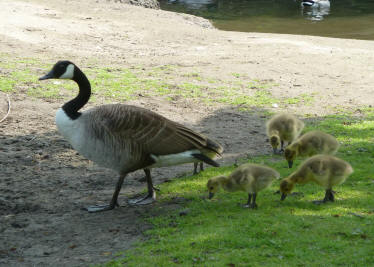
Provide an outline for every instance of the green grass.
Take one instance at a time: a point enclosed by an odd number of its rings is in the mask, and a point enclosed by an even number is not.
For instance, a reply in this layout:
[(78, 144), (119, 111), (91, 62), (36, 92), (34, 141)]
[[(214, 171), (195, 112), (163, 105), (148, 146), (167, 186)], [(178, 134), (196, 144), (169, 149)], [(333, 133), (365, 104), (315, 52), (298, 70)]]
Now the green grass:
[[(305, 195), (298, 197), (289, 197), (280, 204), (279, 196), (272, 193), (277, 190), (279, 182), (273, 184), (271, 188), (260, 193), (257, 201), (259, 206), (258, 210), (243, 209), (237, 204), (246, 202), (247, 196), (242, 192), (232, 193), (218, 192), (213, 200), (207, 200), (206, 181), (213, 176), (230, 173), (235, 167), (210, 168), (198, 175), (178, 179), (160, 186), (159, 204), (154, 207), (160, 210), (161, 216), (145, 218), (154, 227), (145, 233), (147, 238), (144, 242), (139, 242), (134, 249), (125, 252), (106, 266), (192, 266), (370, 266), (374, 260), (374, 226), (374, 189), (374, 112), (374, 108), (361, 108), (357, 111), (349, 111), (343, 108), (335, 108), (341, 115), (317, 119), (311, 118), (306, 119), (306, 130), (321, 129), (336, 136), (342, 145), (337, 155), (351, 163), (355, 171), (344, 184), (336, 188), (337, 194), (337, 202), (319, 206), (312, 205), (311, 200), (323, 198), (323, 189), (313, 184), (296, 187)], [(306, 94), (287, 98), (276, 98), (271, 91), (277, 84), (270, 80), (261, 81), (239, 73), (232, 73), (233, 80), (220, 80), (201, 76), (197, 71), (181, 73), (181, 67), (168, 65), (148, 68), (141, 66), (113, 69), (94, 67), (98, 63), (92, 62), (82, 67), (92, 83), (94, 99), (103, 99), (110, 102), (137, 98), (141, 95), (162, 96), (171, 100), (178, 95), (208, 104), (219, 102), (245, 109), (252, 107), (268, 107), (274, 104), (301, 105), (312, 104), (315, 96)], [(10, 55), (0, 54), (0, 91), (10, 93), (23, 93), (37, 98), (66, 99), (76, 94), (76, 84), (70, 81), (56, 80), (40, 82), (36, 80), (53, 66), (34, 59), (11, 59)], [(291, 173), (282, 157), (265, 155), (241, 160), (241, 162), (255, 162), (275, 167), (284, 178)], [(162, 212), (163, 208), (176, 199), (183, 199), (181, 209), (189, 209), (187, 216), (179, 216), (178, 210)], [(296, 167), (302, 161), (298, 159), (294, 162)]]
[[(134, 66), (127, 68), (103, 68), (97, 67), (98, 62), (90, 61), (84, 65), (80, 66), (91, 82), (93, 95), (92, 101), (99, 99), (109, 102), (121, 102), (132, 99), (136, 99), (142, 96), (161, 96), (168, 100), (176, 99), (181, 97), (191, 99), (209, 105), (221, 103), (238, 107), (243, 110), (248, 110), (254, 107), (270, 107), (274, 104), (289, 105), (304, 105), (312, 102), (313, 96), (303, 95), (287, 98), (278, 98), (272, 95), (271, 90), (278, 85), (271, 80), (260, 80), (251, 78), (244, 74), (232, 73), (234, 80), (220, 80), (201, 76), (196, 70), (187, 72), (181, 71), (181, 67), (173, 65), (164, 65), (152, 67)], [(38, 81), (38, 77), (47, 72), (53, 66), (35, 59), (25, 58), (13, 58), (9, 55), (0, 54), (0, 91), (8, 93), (24, 93), (35, 98), (67, 100), (76, 94), (77, 85), (72, 81), (58, 80)]]
[[(373, 172), (374, 160), (374, 117), (373, 109), (362, 109), (366, 115), (355, 116), (349, 115), (330, 116), (318, 119), (307, 119), (306, 130), (321, 129), (336, 136), (342, 144), (338, 156), (351, 163), (355, 171), (344, 184), (336, 187), (337, 202), (318, 206), (313, 204), (312, 200), (324, 198), (324, 189), (314, 184), (296, 187), (295, 191), (303, 192), (303, 196), (290, 196), (280, 204), (280, 196), (273, 193), (279, 187), (279, 182), (274, 183), (270, 189), (260, 192), (257, 201), (259, 208), (255, 210), (244, 209), (237, 203), (245, 203), (247, 198), (244, 192), (230, 193), (219, 191), (213, 200), (207, 200), (206, 181), (213, 176), (230, 173), (235, 167), (210, 168), (200, 174), (190, 177), (179, 178), (170, 183), (162, 184), (159, 196), (160, 208), (177, 198), (185, 199), (180, 210), (189, 209), (187, 216), (179, 216), (178, 210), (155, 217), (145, 218), (154, 227), (145, 233), (147, 238), (145, 242), (139, 242), (134, 249), (126, 252), (104, 266), (274, 266), (372, 266), (374, 259), (374, 176)], [(242, 162), (253, 162), (265, 164), (276, 168), (284, 178), (291, 173), (282, 157), (266, 155), (242, 160)], [(300, 159), (294, 163), (300, 164)]]

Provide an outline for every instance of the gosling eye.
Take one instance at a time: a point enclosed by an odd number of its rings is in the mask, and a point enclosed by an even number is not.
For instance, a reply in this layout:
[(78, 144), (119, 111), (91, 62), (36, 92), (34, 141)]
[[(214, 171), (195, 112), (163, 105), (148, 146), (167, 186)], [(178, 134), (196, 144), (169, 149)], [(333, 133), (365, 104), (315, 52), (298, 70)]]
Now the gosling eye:
[(213, 190), (213, 187), (210, 187), (210, 190)]

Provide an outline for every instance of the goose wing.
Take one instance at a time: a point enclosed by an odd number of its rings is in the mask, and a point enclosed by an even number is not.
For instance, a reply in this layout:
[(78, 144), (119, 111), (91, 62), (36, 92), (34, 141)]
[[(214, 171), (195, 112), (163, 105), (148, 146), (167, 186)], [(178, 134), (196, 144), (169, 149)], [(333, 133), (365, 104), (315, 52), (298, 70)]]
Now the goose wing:
[(104, 105), (90, 110), (89, 113), (91, 127), (96, 138), (105, 139), (109, 136), (115, 146), (126, 146), (126, 148), (141, 149), (142, 153), (157, 155), (162, 155), (175, 154), (194, 149), (206, 149), (219, 154), (222, 149), (219, 145), (210, 140), (204, 136), (182, 125), (167, 119), (156, 113), (143, 108), (127, 105), (116, 104), (114, 105)]

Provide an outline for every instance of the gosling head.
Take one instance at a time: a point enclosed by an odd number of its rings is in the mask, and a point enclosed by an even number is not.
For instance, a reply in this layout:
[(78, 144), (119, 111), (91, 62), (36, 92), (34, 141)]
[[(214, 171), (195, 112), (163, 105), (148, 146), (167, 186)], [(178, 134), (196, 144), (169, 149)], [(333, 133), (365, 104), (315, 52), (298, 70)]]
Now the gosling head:
[(39, 78), (39, 80), (54, 79), (72, 79), (74, 78), (74, 74), (77, 68), (72, 62), (68, 61), (58, 61), (49, 72), (45, 75)]
[(220, 186), (220, 184), (219, 180), (226, 177), (222, 176), (218, 176), (213, 178), (212, 178), (208, 180), (207, 185), (208, 190), (209, 194), (209, 199), (213, 198), (214, 195), (218, 190)]
[(289, 179), (284, 179), (280, 184), (280, 191), (282, 195), (281, 196), (281, 197), (282, 202), (293, 189), (294, 185)]
[(293, 149), (289, 147), (288, 146), (285, 150), (285, 154), (284, 152), (285, 157), (288, 162), (289, 169), (290, 168), (292, 168), (293, 164), (293, 162), (295, 159), (297, 155), (297, 154), (296, 150)]
[(280, 137), (276, 135), (272, 135), (270, 138), (270, 143), (273, 149), (274, 154), (278, 153), (277, 152), (277, 149), (280, 144)]

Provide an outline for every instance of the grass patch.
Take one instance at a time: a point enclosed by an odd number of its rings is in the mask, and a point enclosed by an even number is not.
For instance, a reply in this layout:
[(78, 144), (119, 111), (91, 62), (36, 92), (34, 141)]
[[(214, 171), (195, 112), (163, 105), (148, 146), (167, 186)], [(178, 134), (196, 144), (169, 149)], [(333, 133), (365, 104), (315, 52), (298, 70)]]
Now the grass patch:
[[(103, 68), (97, 67), (98, 63), (91, 60), (81, 67), (88, 77), (92, 85), (93, 99), (100, 99), (106, 102), (120, 102), (145, 96), (164, 96), (169, 100), (174, 100), (182, 97), (195, 100), (208, 105), (219, 103), (236, 106), (243, 110), (255, 107), (270, 107), (275, 104), (288, 104), (295, 105), (304, 104), (312, 98), (306, 95), (302, 95), (292, 98), (278, 98), (272, 95), (271, 89), (278, 85), (272, 80), (264, 80), (252, 79), (243, 74), (232, 73), (233, 80), (219, 80), (201, 76), (197, 71), (189, 71), (184, 73), (178, 65), (164, 65), (145, 68), (141, 66), (132, 66), (128, 68)], [(8, 93), (24, 93), (35, 98), (67, 100), (77, 93), (77, 85), (73, 81), (60, 80), (38, 81), (39, 76), (45, 73), (51, 68), (53, 64), (46, 64), (34, 59), (26, 58), (13, 58), (9, 55), (0, 54), (0, 91)]]
[[(218, 192), (212, 201), (202, 198), (207, 195), (206, 181), (213, 176), (230, 173), (235, 167), (210, 168), (200, 174), (175, 180), (161, 185), (160, 201), (167, 203), (177, 197), (186, 199), (182, 208), (191, 211), (185, 216), (179, 216), (178, 211), (146, 219), (155, 226), (145, 234), (149, 237), (145, 242), (138, 243), (135, 249), (126, 252), (119, 258), (108, 263), (105, 266), (255, 266), (370, 266), (374, 261), (373, 249), (374, 245), (374, 177), (373, 173), (374, 155), (374, 117), (372, 109), (363, 109), (366, 115), (354, 116), (348, 115), (330, 116), (318, 119), (307, 119), (307, 130), (318, 129), (331, 133), (342, 143), (338, 156), (351, 163), (355, 171), (344, 184), (335, 188), (337, 202), (318, 206), (311, 203), (312, 200), (324, 198), (324, 189), (314, 184), (297, 186), (295, 191), (303, 192), (303, 196), (287, 198), (282, 204), (279, 200), (280, 196), (272, 194), (279, 187), (279, 182), (274, 183), (270, 189), (260, 192), (258, 198), (258, 210), (242, 209), (237, 203), (245, 203), (247, 198), (246, 193), (242, 192), (234, 193)], [(243, 162), (253, 162), (265, 164), (276, 168), (284, 178), (291, 173), (284, 158), (276, 156), (261, 156), (243, 160)], [(298, 159), (294, 164), (299, 165), (302, 160)]]

